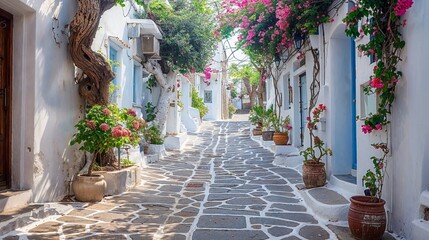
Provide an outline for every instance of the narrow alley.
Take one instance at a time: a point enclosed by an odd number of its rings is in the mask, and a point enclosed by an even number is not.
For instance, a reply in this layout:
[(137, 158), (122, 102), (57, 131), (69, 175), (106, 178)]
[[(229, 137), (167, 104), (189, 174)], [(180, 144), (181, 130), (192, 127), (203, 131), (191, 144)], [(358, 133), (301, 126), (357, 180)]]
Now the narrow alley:
[(246, 239), (336, 239), (335, 235), (325, 226), (315, 219), (304, 205), (294, 185), (301, 182), (301, 177), (295, 170), (272, 166), (273, 154), (262, 148), (249, 137), (249, 122), (240, 121), (234, 122), (206, 122), (200, 133), (191, 137), (182, 153), (171, 153), (164, 159), (142, 170), (143, 185), (120, 196), (107, 197), (103, 202), (94, 204), (72, 203), (74, 210), (63, 216), (52, 216), (41, 222), (37, 222), (9, 234), (5, 239), (80, 239), (193, 239), (197, 240)]

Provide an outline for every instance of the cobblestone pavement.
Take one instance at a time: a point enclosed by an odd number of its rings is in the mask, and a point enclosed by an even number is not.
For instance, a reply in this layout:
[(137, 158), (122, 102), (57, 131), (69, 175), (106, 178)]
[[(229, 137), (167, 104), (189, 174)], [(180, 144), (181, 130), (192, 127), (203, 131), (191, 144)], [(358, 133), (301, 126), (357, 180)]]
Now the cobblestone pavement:
[(301, 176), (294, 170), (272, 166), (273, 154), (262, 148), (249, 138), (248, 122), (207, 122), (200, 134), (190, 136), (184, 151), (180, 153), (171, 153), (163, 160), (143, 170), (143, 185), (120, 196), (108, 197), (102, 203), (88, 204), (74, 203), (74, 210), (64, 216), (56, 216), (18, 230), (5, 239), (61, 239), (193, 239), (197, 240), (264, 239), (336, 239), (335, 235), (324, 225), (314, 218), (304, 205), (298, 194), (294, 185), (301, 182)]

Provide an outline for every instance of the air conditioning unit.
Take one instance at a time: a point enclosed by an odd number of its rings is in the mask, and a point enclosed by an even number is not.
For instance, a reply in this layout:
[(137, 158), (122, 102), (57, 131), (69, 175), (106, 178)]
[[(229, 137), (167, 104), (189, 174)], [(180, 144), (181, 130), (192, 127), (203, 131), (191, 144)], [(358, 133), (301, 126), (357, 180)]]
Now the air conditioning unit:
[(142, 35), (141, 38), (143, 53), (147, 58), (154, 59), (160, 59), (160, 55), (159, 57), (160, 51), (160, 45), (158, 40), (155, 36), (151, 35)]

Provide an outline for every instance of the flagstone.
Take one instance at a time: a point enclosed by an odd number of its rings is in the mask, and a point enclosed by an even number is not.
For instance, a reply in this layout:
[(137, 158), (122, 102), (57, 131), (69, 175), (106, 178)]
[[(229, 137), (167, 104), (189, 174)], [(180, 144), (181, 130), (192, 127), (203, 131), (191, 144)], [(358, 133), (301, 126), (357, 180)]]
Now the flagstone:
[[(296, 170), (278, 167), (272, 164), (274, 156), (271, 152), (262, 148), (249, 137), (248, 123), (204, 122), (200, 133), (189, 135), (190, 140), (186, 143), (182, 152), (168, 152), (169, 156), (142, 169), (143, 184), (122, 195), (106, 197), (104, 201), (99, 203), (86, 203), (67, 214), (47, 222), (43, 222), (29, 230), (19, 229), (20, 233), (41, 239), (59, 239), (59, 230), (62, 229), (62, 239), (134, 239), (191, 239), (198, 240), (291, 239), (334, 239), (313, 216), (309, 214), (303, 202), (294, 190), (290, 183), (302, 182), (302, 178)], [(16, 239), (14, 234), (8, 239)]]
[(62, 226), (62, 230), (63, 234), (69, 234), (84, 233), (86, 229), (85, 225), (83, 225), (84, 223), (80, 224), (67, 224)]
[(244, 217), (240, 216), (229, 216), (223, 215), (225, 216), (211, 215), (204, 215), (199, 218), (199, 220), (196, 226), (203, 228), (222, 228), (235, 229), (246, 228), (246, 221)]
[(58, 232), (59, 227), (63, 224), (58, 222), (49, 221), (41, 224), (29, 230), (30, 233), (45, 233), (54, 232)]
[(299, 234), (302, 237), (307, 239), (320, 240), (329, 239), (329, 237), (330, 237), (328, 232), (319, 226), (305, 226), (300, 229)]

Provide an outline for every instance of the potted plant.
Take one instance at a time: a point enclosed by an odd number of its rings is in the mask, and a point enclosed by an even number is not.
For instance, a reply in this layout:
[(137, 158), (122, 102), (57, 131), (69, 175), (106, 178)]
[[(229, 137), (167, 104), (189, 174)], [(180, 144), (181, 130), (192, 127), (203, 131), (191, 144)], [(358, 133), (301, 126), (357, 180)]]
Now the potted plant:
[(163, 146), (164, 140), (162, 136), (161, 130), (155, 124), (144, 129), (144, 137), (145, 141), (147, 144), (145, 150), (145, 154), (158, 154), (163, 151)]
[(263, 107), (264, 106), (254, 106), (250, 112), (249, 119), (249, 120), (252, 124), (256, 126), (253, 130), (253, 135), (256, 136), (261, 135), (262, 133), (262, 120), (264, 112)]
[(309, 129), (310, 137), (310, 146), (300, 153), (304, 156), (303, 173), (303, 180), (306, 188), (312, 188), (324, 186), (326, 182), (326, 177), (325, 164), (321, 161), (322, 157), (327, 155), (332, 156), (332, 149), (324, 147), (324, 142), (317, 136), (313, 132), (317, 123), (320, 122), (320, 114), (326, 110), (326, 105), (321, 104), (313, 110), (313, 118), (307, 117), (308, 122), (307, 127)]
[(237, 110), (231, 102), (228, 104), (229, 119), (230, 118), (234, 117), (233, 116), (233, 114), (235, 114)]
[(140, 140), (139, 136), (143, 129), (145, 124), (144, 120), (136, 117), (135, 112), (129, 109), (125, 110), (121, 110), (114, 103), (107, 106), (95, 105), (89, 110), (84, 119), (80, 120), (75, 126), (77, 130), (70, 143), (71, 145), (80, 144), (80, 150), (86, 151), (92, 155), (89, 167), (86, 174), (77, 175), (72, 184), (72, 188), (75, 194), (77, 200), (87, 202), (101, 201), (104, 196), (106, 188), (106, 183), (102, 175), (96, 175), (92, 172), (97, 159), (103, 154), (108, 153), (111, 149), (125, 144), (136, 145)]
[(273, 110), (273, 107), (270, 107), (270, 108), (263, 112), (262, 119), (262, 137), (263, 141), (273, 141), (273, 138), (274, 132), (272, 129), (272, 124), (275, 117), (275, 114)]
[(384, 208), (385, 202), (382, 197), (383, 184), (387, 165), (386, 162), (389, 151), (387, 144), (382, 143), (371, 144), (374, 148), (382, 151), (382, 157), (379, 158), (374, 156), (371, 159), (374, 165), (373, 170), (368, 169), (362, 180), (367, 188), (365, 191), (365, 196), (352, 196), (350, 199), (351, 203), (349, 208), (348, 221), (351, 232), (354, 236), (360, 239), (381, 239), (386, 229), (386, 213)]
[(289, 140), (289, 131), (293, 128), (290, 124), (290, 118), (291, 117), (287, 116), (285, 118), (273, 116), (273, 127), (275, 131), (273, 136), (273, 140), (276, 145), (287, 145), (287, 144)]

